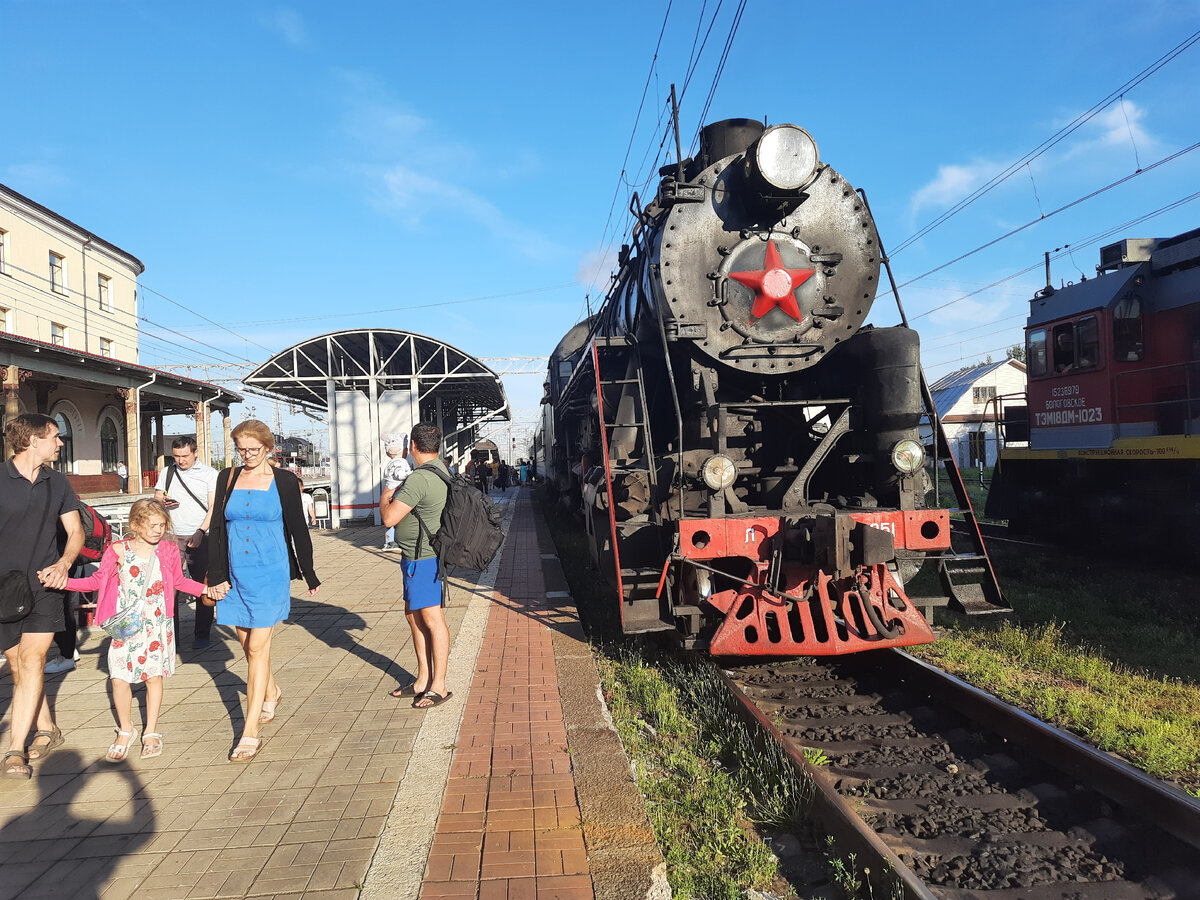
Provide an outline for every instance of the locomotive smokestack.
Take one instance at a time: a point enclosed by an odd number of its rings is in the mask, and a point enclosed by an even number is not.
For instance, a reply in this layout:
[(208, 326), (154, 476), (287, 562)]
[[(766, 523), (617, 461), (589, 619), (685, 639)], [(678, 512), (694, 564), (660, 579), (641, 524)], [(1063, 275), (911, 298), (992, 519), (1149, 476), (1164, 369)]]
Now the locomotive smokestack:
[(756, 120), (741, 118), (734, 118), (711, 123), (702, 129), (700, 135), (700, 157), (703, 168), (715, 161), (729, 156), (745, 152), (763, 134), (764, 126)]

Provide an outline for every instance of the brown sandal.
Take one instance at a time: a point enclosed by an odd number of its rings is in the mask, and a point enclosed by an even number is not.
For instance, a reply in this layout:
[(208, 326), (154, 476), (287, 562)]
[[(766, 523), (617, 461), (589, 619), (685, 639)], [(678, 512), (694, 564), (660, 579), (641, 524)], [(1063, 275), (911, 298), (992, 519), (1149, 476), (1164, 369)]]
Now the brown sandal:
[[(26, 753), (13, 750), (5, 753), (3, 760), (3, 777), (14, 779), (29, 780), (32, 775), (32, 767), (28, 764)], [(9, 762), (10, 758), (18, 758), (20, 762)]]
[[(52, 751), (64, 743), (65, 739), (60, 729), (56, 726), (51, 730), (39, 730), (35, 732), (28, 754), (29, 761), (35, 761), (43, 759)], [(48, 743), (38, 747), (35, 742), (40, 738), (48, 738)]]

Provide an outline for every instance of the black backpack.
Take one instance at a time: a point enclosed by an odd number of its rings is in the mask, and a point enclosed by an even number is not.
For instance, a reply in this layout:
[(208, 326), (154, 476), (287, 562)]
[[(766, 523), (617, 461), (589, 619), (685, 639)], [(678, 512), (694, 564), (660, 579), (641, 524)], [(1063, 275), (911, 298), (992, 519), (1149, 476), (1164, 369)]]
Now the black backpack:
[(439, 531), (430, 537), (426, 525), (414, 511), (421, 534), (428, 540), (440, 562), (465, 569), (481, 571), (491, 563), (504, 540), (502, 525), (504, 513), (490, 498), (460, 475), (449, 475), (436, 465), (428, 464), (417, 467), (416, 471), (427, 470), (438, 476), (447, 486), (447, 500), (441, 517)]
[(93, 562), (99, 561), (104, 551), (112, 542), (112, 527), (106, 518), (84, 502), (80, 501), (78, 510), (84, 532), (84, 543), (79, 553), (80, 558)]

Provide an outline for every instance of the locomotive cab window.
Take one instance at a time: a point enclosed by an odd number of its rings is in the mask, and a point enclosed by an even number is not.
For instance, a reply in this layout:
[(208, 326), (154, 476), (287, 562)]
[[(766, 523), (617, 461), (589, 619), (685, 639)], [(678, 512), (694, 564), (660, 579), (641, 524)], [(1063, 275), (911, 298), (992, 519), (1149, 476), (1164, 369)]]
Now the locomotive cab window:
[(1052, 350), (1054, 369), (1055, 373), (1063, 373), (1075, 367), (1076, 361), (1076, 355), (1074, 327), (1072, 323), (1067, 323), (1055, 327), (1052, 332), (1053, 336)]
[(1141, 361), (1144, 352), (1142, 316), (1142, 301), (1138, 295), (1130, 293), (1121, 299), (1113, 309), (1113, 358), (1117, 361)]
[(1075, 325), (1076, 369), (1092, 369), (1098, 367), (1100, 358), (1099, 345), (1099, 327), (1097, 317), (1090, 316), (1079, 320)]
[(1028, 371), (1031, 376), (1038, 376), (1045, 375), (1047, 371), (1047, 333), (1043, 328), (1029, 333), (1027, 347), (1026, 357), (1028, 364)]

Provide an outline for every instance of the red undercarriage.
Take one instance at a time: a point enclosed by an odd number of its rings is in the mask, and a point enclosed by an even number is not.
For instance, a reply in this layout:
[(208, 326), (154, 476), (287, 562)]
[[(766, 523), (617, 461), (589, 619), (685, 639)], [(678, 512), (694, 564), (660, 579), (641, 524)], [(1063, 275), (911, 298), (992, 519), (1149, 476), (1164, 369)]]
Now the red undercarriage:
[[(684, 520), (680, 524), (681, 555), (706, 566), (737, 556), (754, 564), (752, 574), (738, 576), (758, 586), (742, 585), (712, 593), (707, 602), (726, 615), (710, 641), (709, 652), (715, 655), (837, 655), (875, 649), (933, 642), (934, 635), (893, 574), (882, 564), (858, 567), (853, 573), (837, 579), (813, 565), (784, 563), (779, 584), (783, 597), (766, 590), (771, 547), (782, 522), (777, 516), (745, 519)], [(892, 533), (895, 548), (922, 551), (942, 549), (949, 547), (949, 516), (945, 510), (850, 513), (854, 521)]]

